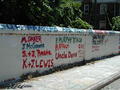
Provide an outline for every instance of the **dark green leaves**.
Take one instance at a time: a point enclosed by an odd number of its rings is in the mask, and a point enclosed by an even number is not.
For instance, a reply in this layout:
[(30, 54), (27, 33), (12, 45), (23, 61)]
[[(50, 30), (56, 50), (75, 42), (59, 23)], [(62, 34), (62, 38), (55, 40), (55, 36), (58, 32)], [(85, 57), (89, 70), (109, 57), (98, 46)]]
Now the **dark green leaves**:
[[(44, 26), (58, 26), (67, 27), (84, 28), (90, 28), (91, 26), (80, 18), (82, 18), (82, 11), (80, 10), (81, 4), (82, 3), (77, 2), (74, 0), (7, 0), (3, 2), (0, 2), (1, 5), (0, 6), (2, 5), (2, 8), (0, 10), (0, 22), (2, 23), (6, 23), (23, 24), (41, 25)], [(15, 2), (12, 2), (13, 1)]]
[(113, 25), (112, 28), (114, 30), (120, 31), (120, 16), (116, 16), (118, 17), (113, 17), (112, 20)]

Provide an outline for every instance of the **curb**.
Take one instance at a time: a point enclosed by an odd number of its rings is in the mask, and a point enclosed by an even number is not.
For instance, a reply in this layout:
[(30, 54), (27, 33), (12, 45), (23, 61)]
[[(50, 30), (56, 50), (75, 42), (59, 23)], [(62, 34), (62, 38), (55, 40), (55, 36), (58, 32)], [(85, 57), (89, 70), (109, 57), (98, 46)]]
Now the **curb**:
[(106, 78), (103, 80), (102, 80), (91, 86), (84, 90), (100, 90), (106, 86), (110, 84), (120, 78), (120, 71), (112, 75), (107, 78)]

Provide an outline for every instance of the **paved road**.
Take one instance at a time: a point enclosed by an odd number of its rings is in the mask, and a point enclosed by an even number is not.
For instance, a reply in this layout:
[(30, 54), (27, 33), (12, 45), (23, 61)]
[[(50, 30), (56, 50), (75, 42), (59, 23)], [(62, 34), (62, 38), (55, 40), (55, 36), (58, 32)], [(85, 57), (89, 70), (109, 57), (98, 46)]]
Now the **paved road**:
[[(31, 80), (29, 80), (21, 84), (20, 86), (23, 86), (23, 89), (32, 90), (84, 90), (89, 87), (97, 83), (102, 80), (103, 80), (120, 71), (120, 56), (115, 56), (117, 57), (114, 57), (102, 60), (103, 61), (98, 61), (94, 63), (85, 65), (85, 66), (74, 67), (74, 68), (59, 72), (58, 72), (48, 75), (36, 78), (34, 78)], [(19, 89), (18, 87), (16, 90)]]

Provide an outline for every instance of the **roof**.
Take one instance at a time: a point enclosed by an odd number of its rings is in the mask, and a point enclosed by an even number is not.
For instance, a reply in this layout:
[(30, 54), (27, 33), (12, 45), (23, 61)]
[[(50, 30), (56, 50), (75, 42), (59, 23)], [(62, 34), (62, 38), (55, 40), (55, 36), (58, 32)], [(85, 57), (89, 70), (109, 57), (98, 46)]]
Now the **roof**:
[[(96, 3), (120, 3), (120, 0), (96, 0)], [(92, 0), (92, 2), (95, 2), (95, 0)]]
[(96, 1), (96, 3), (120, 3), (120, 0), (76, 0), (76, 1), (83, 2), (90, 2), (94, 3)]

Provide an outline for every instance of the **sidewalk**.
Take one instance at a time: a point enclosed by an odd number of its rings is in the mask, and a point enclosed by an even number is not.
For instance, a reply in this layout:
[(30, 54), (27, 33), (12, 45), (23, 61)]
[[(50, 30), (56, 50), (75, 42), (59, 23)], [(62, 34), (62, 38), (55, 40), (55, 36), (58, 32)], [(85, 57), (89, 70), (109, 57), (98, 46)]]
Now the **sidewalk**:
[(102, 89), (103, 90), (120, 90), (120, 79), (119, 79), (115, 81)]
[[(22, 90), (24, 89), (27, 90), (84, 90), (93, 85), (97, 84), (98, 82), (103, 80), (107, 78), (116, 73), (120, 72), (120, 56), (117, 56), (110, 58), (99, 61), (95, 61), (97, 62), (91, 64), (91, 63), (84, 66), (74, 67), (74, 68), (63, 71), (57, 72), (49, 75), (43, 76), (36, 78), (31, 79), (33, 80), (29, 80), (21, 84), (20, 86), (24, 87), (23, 88)], [(16, 88), (15, 90), (17, 90)], [(28, 86), (30, 87), (27, 87)]]

